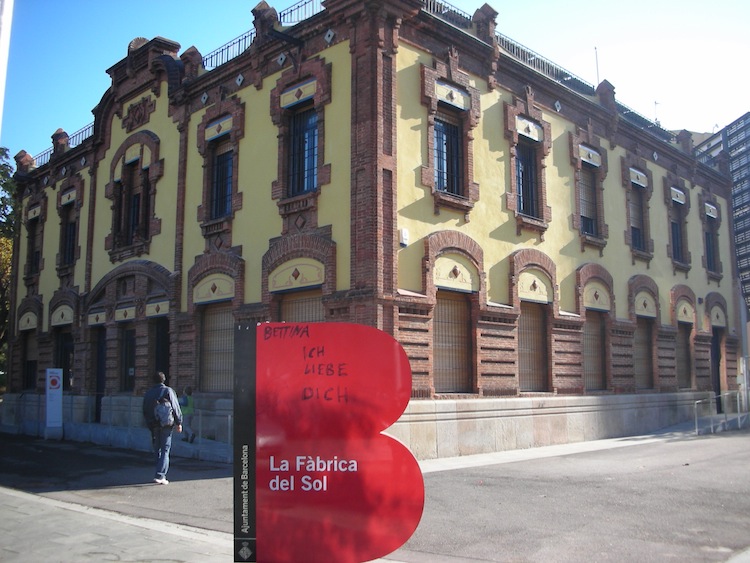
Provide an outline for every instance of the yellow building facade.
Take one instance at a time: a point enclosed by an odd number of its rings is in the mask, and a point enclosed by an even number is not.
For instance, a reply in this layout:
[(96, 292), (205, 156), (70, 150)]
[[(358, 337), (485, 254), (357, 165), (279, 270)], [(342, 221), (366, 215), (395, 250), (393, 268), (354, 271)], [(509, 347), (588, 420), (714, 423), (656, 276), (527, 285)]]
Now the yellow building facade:
[[(738, 307), (728, 175), (695, 162), (686, 132), (674, 137), (620, 104), (609, 82), (592, 87), (496, 32), (496, 12), (486, 4), (469, 16), (445, 4), (413, 0), (386, 0), (377, 5), (355, 0), (328, 0), (323, 6), (309, 0), (280, 15), (263, 1), (253, 10), (254, 28), (241, 40), (207, 56), (163, 38), (133, 40), (125, 58), (107, 70), (113, 82), (94, 111), (94, 125), (73, 137), (58, 129), (51, 150), (35, 160), (23, 151), (17, 157), (22, 225), (15, 249), (10, 389), (2, 421), (25, 419), (22, 395), (43, 389), (45, 368), (63, 368), (71, 423), (134, 425), (114, 421), (117, 401), (142, 395), (154, 371), (165, 371), (173, 388), (192, 386), (203, 412), (215, 414), (232, 395), (234, 376), (234, 327), (239, 323), (271, 321), (364, 323), (391, 333), (405, 348), (413, 370), (413, 402), (393, 431), (424, 458), (624, 434), (646, 428), (620, 419), (644, 414), (651, 428), (685, 419), (694, 400), (737, 390)], [(579, 421), (564, 435), (510, 418), (534, 419), (537, 413)], [(585, 413), (594, 411), (620, 417), (614, 424), (591, 421)], [(490, 433), (478, 420), (494, 420)]]

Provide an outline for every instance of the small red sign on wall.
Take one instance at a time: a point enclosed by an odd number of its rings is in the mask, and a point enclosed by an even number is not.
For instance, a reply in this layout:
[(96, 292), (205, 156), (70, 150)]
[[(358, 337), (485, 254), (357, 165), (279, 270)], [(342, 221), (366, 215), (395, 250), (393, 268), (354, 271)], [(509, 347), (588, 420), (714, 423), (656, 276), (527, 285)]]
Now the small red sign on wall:
[(363, 325), (336, 323), (291, 324), (271, 323), (259, 325), (256, 334), (256, 524), (258, 561), (353, 562), (368, 561), (389, 554), (406, 542), (416, 529), (423, 511), (424, 487), (420, 467), (411, 453), (400, 441), (381, 433), (398, 419), (408, 404), (411, 391), (411, 370), (403, 348), (386, 333)]

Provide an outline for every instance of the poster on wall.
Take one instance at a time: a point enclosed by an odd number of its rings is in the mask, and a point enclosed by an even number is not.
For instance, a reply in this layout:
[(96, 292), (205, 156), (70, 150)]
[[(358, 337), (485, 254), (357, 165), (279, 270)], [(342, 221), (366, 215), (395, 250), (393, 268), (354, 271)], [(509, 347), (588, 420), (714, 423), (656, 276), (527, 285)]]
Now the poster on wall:
[[(411, 369), (403, 349), (390, 335), (369, 326), (341, 323), (264, 323), (254, 329), (253, 351), (248, 353), (249, 335), (241, 336), (240, 354), (254, 360), (255, 374), (244, 378), (254, 380), (254, 400), (245, 399), (244, 409), (253, 401), (254, 420), (235, 420), (235, 561), (370, 561), (397, 550), (414, 533), (421, 518), (424, 502), (424, 486), (421, 471), (413, 454), (399, 441), (383, 432), (401, 416), (411, 395)], [(254, 441), (240, 424), (255, 430)]]
[(45, 438), (50, 438), (57, 439), (62, 438), (63, 431), (62, 403), (63, 393), (62, 394), (63, 382), (63, 370), (59, 368), (47, 368), (46, 373), (46, 415)]

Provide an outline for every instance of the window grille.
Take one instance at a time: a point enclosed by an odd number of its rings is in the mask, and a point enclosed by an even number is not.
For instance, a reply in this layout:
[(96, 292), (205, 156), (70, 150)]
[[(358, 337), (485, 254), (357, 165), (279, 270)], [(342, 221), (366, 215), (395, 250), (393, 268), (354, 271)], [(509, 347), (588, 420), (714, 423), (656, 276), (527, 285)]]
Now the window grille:
[(149, 202), (149, 196), (150, 188), (147, 169), (140, 170), (140, 161), (136, 161), (125, 166), (122, 180), (119, 185), (120, 190), (116, 224), (119, 234), (117, 240), (120, 246), (129, 246), (135, 243), (147, 240), (149, 236), (148, 228)]
[(136, 332), (134, 328), (130, 328), (128, 325), (120, 329), (120, 371), (121, 391), (132, 391), (135, 387), (135, 358)]
[(547, 327), (545, 306), (537, 303), (522, 302), (518, 328), (518, 351), (519, 373), (519, 384), (521, 392), (543, 392), (549, 390), (549, 371), (548, 364)]
[(718, 272), (718, 255), (716, 235), (717, 226), (715, 218), (710, 217), (706, 217), (705, 244), (705, 250), (706, 266), (707, 270), (714, 272)]
[(318, 134), (317, 114), (315, 108), (308, 106), (295, 112), (292, 117), (291, 122), (289, 160), (289, 184), (290, 196), (298, 195), (316, 190), (317, 184)]
[(203, 311), (201, 333), (201, 363), (200, 382), (201, 390), (207, 392), (224, 392), (231, 391), (233, 387), (234, 339), (234, 322), (231, 303), (222, 303), (206, 306)]
[(584, 327), (583, 342), (583, 360), (584, 382), (586, 390), (598, 391), (606, 389), (606, 327), (606, 319), (604, 313), (597, 311), (587, 310)]
[(71, 372), (73, 365), (74, 346), (72, 334), (69, 327), (55, 330), (55, 366), (62, 369), (63, 373), (63, 390), (70, 390), (71, 380)]
[(132, 243), (140, 225), (141, 197), (141, 193), (136, 193), (131, 196), (130, 213), (129, 226), (127, 232), (127, 239), (128, 245)]
[(223, 142), (217, 146), (214, 158), (213, 179), (211, 195), (211, 219), (216, 219), (224, 217), (231, 214), (233, 165), (233, 153), (231, 144), (228, 142)]
[(24, 361), (23, 384), (23, 389), (32, 389), (36, 388), (37, 382), (38, 349), (37, 338), (34, 331), (24, 331)]
[(519, 143), (516, 147), (516, 168), (517, 190), (517, 211), (524, 215), (538, 218), (539, 214), (537, 207), (536, 149), (529, 144), (523, 143)]
[(635, 184), (632, 184), (629, 203), (630, 224), (631, 236), (631, 248), (634, 250), (645, 251), (644, 213), (644, 209), (643, 205), (644, 199), (643, 189)]
[(643, 317), (638, 317), (633, 343), (634, 349), (634, 354), (633, 363), (636, 389), (653, 389), (653, 362), (652, 349), (653, 345), (652, 336), (652, 323), (651, 319)]
[(454, 292), (439, 291), (434, 311), (433, 326), (433, 363), (434, 385), (436, 393), (464, 393), (472, 391), (472, 378), (471, 361), (473, 348), (471, 335), (470, 312), (470, 305), (465, 295)]
[(40, 273), (41, 261), (41, 224), (40, 219), (36, 218), (29, 221), (27, 229), (28, 235), (28, 246), (29, 250), (28, 259), (28, 273), (32, 275)]
[(598, 236), (598, 215), (596, 189), (596, 168), (585, 164), (581, 167), (580, 176), (580, 198), (581, 232), (585, 235)]
[(444, 114), (440, 114), (435, 120), (434, 134), (435, 147), (434, 151), (435, 189), (457, 195), (463, 195), (462, 183), (463, 155), (460, 127), (456, 120)]
[(692, 331), (692, 324), (682, 323), (678, 323), (678, 330), (676, 342), (676, 362), (678, 386), (682, 389), (688, 389), (692, 387), (691, 376), (691, 362), (690, 339)]
[(682, 228), (680, 222), (676, 221), (671, 221), (672, 245), (672, 260), (679, 262), (685, 262), (683, 248)]
[(61, 265), (64, 266), (72, 265), (75, 261), (77, 224), (75, 220), (71, 219), (70, 209), (65, 215), (63, 219), (62, 236), (62, 240)]
[(284, 294), (281, 300), (279, 312), (281, 321), (302, 323), (313, 322), (325, 322), (325, 309), (322, 302), (322, 290), (317, 289), (315, 290), (301, 291)]

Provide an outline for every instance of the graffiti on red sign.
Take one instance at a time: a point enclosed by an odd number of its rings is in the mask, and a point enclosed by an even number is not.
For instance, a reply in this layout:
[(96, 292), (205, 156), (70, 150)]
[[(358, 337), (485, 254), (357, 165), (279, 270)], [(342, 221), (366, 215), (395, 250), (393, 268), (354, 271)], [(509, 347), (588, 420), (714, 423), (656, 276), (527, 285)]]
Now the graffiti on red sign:
[(261, 561), (365, 561), (379, 558), (397, 549), (413, 534), (421, 518), (424, 501), (424, 483), (419, 466), (413, 455), (400, 441), (381, 433), (395, 422), (407, 406), (411, 392), (411, 370), (402, 347), (386, 333), (367, 326), (341, 323), (283, 324), (268, 323), (257, 330), (256, 417), (257, 432), (256, 487), (257, 554)]

